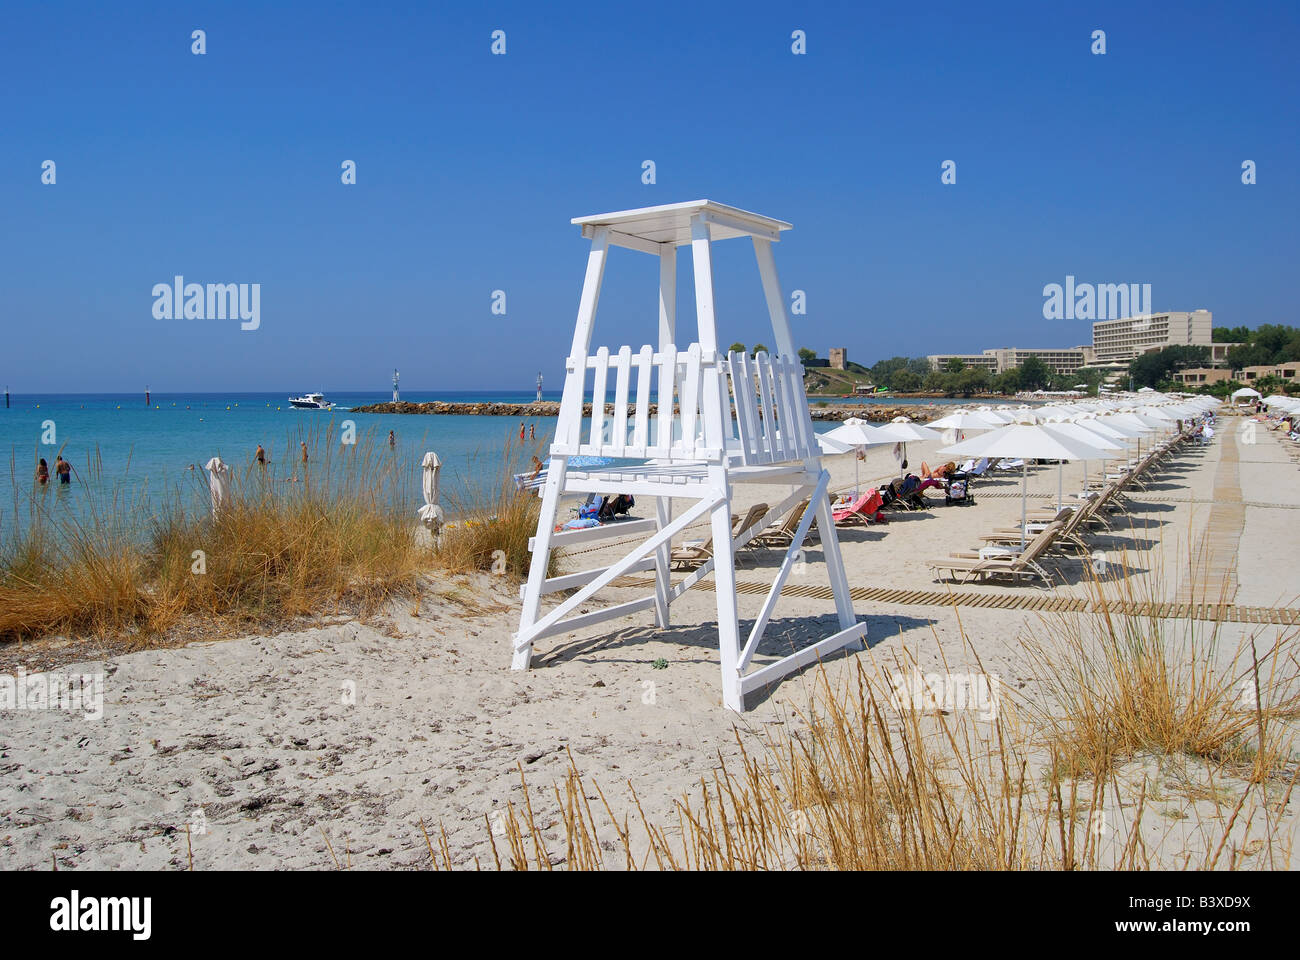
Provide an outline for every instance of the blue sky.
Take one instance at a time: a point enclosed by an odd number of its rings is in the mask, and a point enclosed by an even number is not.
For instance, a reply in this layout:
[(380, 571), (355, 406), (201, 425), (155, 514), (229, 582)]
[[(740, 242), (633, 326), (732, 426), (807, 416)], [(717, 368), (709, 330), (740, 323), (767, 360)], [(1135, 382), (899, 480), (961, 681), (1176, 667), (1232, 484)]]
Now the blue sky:
[[(0, 35), (0, 377), (16, 391), (384, 389), (395, 365), (406, 389), (527, 389), (540, 368), (558, 388), (587, 251), (570, 217), (705, 197), (793, 222), (775, 252), (784, 290), (805, 290), (809, 313), (793, 319), (801, 346), (846, 346), (853, 360), (1003, 346), (1066, 346), (1090, 341), (1088, 322), (1042, 320), (1044, 283), (1151, 283), (1156, 310), (1210, 308), (1217, 324), (1297, 323), (1299, 86), (1295, 64), (1300, 18), (1296, 4), (722, 4), (697, 2), (645, 4), (65, 3), (9, 4)], [(616, 250), (608, 272), (594, 341), (615, 347), (654, 339), (656, 265), (645, 255)], [(231, 320), (154, 320), (151, 287), (180, 273), (189, 281), (261, 283), (261, 329), (247, 333)], [(736, 241), (714, 248), (722, 340), (770, 341), (752, 250)], [(507, 55), (490, 54), (492, 30), (506, 30)], [(807, 31), (807, 55), (791, 54), (792, 30)], [(1107, 54), (1090, 54), (1092, 30), (1106, 30)], [(340, 184), (342, 161), (357, 162), (357, 185)], [(507, 316), (490, 313), (494, 289), (507, 292)], [(207, 54), (190, 54), (194, 28), (206, 30)], [(941, 162), (957, 162), (957, 184), (940, 184)], [(1241, 162), (1256, 161), (1258, 184), (1241, 184)], [(57, 184), (40, 183), (42, 161), (57, 162)], [(640, 182), (645, 159), (656, 161), (657, 184)], [(681, 311), (693, 315), (683, 262)]]

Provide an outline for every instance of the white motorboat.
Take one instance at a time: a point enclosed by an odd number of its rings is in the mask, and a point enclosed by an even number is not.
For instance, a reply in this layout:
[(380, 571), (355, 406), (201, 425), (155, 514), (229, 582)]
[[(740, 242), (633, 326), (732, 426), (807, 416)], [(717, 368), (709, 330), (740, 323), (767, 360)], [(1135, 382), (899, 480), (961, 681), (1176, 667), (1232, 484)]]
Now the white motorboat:
[(331, 402), (326, 400), (322, 393), (309, 393), (302, 396), (289, 398), (289, 402), (293, 408), (304, 409), (312, 409), (331, 410), (335, 405)]

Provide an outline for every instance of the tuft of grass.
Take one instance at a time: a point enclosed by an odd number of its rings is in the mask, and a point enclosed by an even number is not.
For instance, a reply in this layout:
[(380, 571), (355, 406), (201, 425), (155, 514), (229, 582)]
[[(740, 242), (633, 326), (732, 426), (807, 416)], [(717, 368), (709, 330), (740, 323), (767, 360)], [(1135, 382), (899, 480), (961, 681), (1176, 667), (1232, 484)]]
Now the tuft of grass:
[[(534, 492), (518, 490), (514, 480), (515, 474), (536, 471), (545, 443), (541, 440), (526, 444), (508, 438), (498, 464), (499, 480), (493, 487), (463, 481), (457, 488), (471, 492), (464, 495), (453, 493), (447, 496), (450, 520), (440, 533), (435, 559), (439, 567), (450, 573), (489, 572), (518, 579), (527, 577), (531, 561), (528, 542), (536, 534), (541, 510), (541, 500)], [(471, 462), (471, 473), (490, 477), (493, 467), (480, 455)], [(554, 573), (557, 561), (553, 550), (548, 576)]]
[(1275, 775), (1287, 762), (1292, 738), (1282, 721), (1300, 716), (1300, 668), (1292, 654), (1300, 630), (1281, 628), (1264, 646), (1252, 635), (1228, 650), (1222, 635), (1222, 621), (1164, 618), (1155, 597), (1158, 576), (1119, 576), (1089, 581), (1092, 613), (1061, 614), (1044, 620), (1046, 630), (1030, 632), (1023, 644), (1052, 704), (1039, 711), (1041, 723), (1059, 748), (1060, 774), (1104, 778), (1116, 765), (1140, 753), (1201, 757), (1225, 766), (1248, 767), (1255, 783)]

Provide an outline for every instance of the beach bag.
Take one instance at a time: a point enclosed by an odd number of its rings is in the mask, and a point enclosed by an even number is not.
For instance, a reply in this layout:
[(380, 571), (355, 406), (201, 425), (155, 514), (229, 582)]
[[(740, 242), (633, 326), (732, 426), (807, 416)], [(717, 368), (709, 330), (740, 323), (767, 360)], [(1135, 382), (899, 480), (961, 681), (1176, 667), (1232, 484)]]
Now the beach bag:
[(596, 498), (595, 500), (583, 505), (579, 509), (579, 518), (595, 520), (599, 518), (599, 515), (604, 503), (604, 498)]
[(966, 497), (966, 483), (963, 479), (952, 482), (949, 486), (948, 493), (948, 499), (954, 501), (964, 500)]

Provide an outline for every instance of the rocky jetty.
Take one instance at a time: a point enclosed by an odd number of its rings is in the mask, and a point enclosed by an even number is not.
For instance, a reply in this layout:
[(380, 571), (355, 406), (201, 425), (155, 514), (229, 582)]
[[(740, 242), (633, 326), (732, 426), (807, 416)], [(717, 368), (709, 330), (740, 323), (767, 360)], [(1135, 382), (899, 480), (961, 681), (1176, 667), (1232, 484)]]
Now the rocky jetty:
[[(494, 416), (526, 418), (533, 417), (557, 417), (560, 405), (556, 401), (533, 403), (461, 402), (436, 401), (421, 403), (398, 401), (364, 405), (352, 408), (351, 413)], [(840, 421), (855, 416), (877, 422), (888, 421), (898, 416), (905, 416), (924, 422), (941, 415), (943, 409), (937, 405), (874, 404), (849, 404), (820, 406), (815, 402), (809, 406), (813, 421)], [(592, 403), (584, 403), (583, 416), (591, 416)], [(635, 416), (635, 407), (629, 404), (628, 413), (629, 421)], [(606, 404), (606, 413), (613, 416), (613, 404)], [(650, 415), (656, 414), (657, 406), (650, 403)]]

